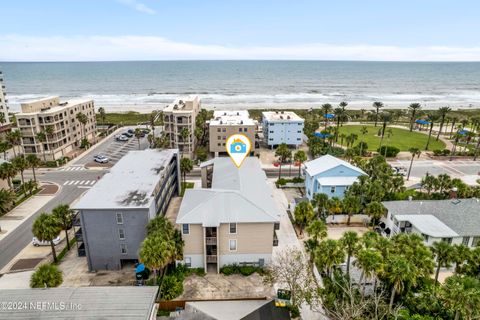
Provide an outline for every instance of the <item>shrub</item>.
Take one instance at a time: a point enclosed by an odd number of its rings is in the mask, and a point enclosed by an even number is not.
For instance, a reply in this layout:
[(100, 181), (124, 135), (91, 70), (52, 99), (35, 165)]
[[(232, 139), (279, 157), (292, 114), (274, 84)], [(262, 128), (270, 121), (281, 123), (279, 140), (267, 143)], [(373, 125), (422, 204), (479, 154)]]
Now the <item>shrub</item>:
[(90, 146), (90, 144), (88, 140), (89, 139), (83, 138), (81, 142), (80, 148), (89, 148)]
[(327, 154), (337, 157), (340, 157), (344, 155), (345, 154), (345, 150), (343, 148), (337, 147), (332, 147), (329, 151), (328, 149)]
[(63, 281), (62, 273), (57, 266), (50, 264), (44, 264), (39, 267), (32, 275), (30, 281), (30, 287), (33, 288), (58, 287)]
[(300, 317), (300, 311), (298, 307), (296, 306), (291, 305), (287, 305), (286, 308), (290, 313), (291, 318), (296, 318)]
[(202, 147), (198, 146), (195, 152), (197, 160), (200, 160), (198, 161), (202, 162), (206, 161), (208, 157), (208, 153), (205, 147)]
[(281, 178), (277, 180), (276, 183), (277, 187), (279, 186), (283, 186), (287, 184), (288, 180), (287, 182), (287, 179)]
[(243, 266), (239, 268), (240, 273), (245, 276), (248, 276), (252, 274), (256, 271), (256, 268), (252, 266)]
[(171, 300), (179, 296), (183, 293), (183, 274), (181, 273), (175, 273), (173, 274), (164, 276), (161, 289), (161, 295), (162, 299), (167, 300)]
[(304, 182), (304, 179), (299, 177), (294, 177), (292, 180), (293, 183), (300, 183)]
[(57, 167), (57, 162), (55, 161), (47, 161), (45, 164), (46, 166), (50, 168), (54, 168)]
[(220, 273), (222, 273), (228, 276), (228, 275), (237, 274), (241, 274), (244, 276), (249, 276), (254, 273), (256, 272), (260, 274), (264, 274), (264, 270), (262, 267), (248, 266), (240, 266), (236, 264), (231, 264), (233, 265), (226, 265), (221, 268), (220, 269)]
[[(358, 143), (353, 149), (355, 153), (356, 154), (360, 156), (367, 156), (368, 150), (368, 144), (366, 142), (362, 141)], [(362, 154), (360, 154), (360, 146), (362, 146), (361, 150), (362, 152)]]
[(447, 156), (451, 153), (449, 149), (445, 149), (442, 151), (442, 155), (444, 156)]
[(435, 149), (437, 150), (433, 150), (434, 157), (435, 156), (441, 156), (443, 151), (444, 150)]
[(386, 153), (386, 157), (396, 157), (400, 151), (400, 149), (396, 147), (392, 146), (382, 146), (381, 148), (377, 149), (377, 152), (381, 155), (385, 155), (385, 151)]
[(227, 276), (232, 274), (237, 273), (237, 266), (235, 265), (227, 265), (220, 268), (220, 273), (227, 275)]

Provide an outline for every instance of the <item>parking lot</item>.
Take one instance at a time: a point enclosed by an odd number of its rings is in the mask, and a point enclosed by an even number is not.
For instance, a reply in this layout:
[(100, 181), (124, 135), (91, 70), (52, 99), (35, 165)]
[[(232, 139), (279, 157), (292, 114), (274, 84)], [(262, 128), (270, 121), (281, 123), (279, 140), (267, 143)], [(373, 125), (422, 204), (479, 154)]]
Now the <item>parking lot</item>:
[[(137, 138), (133, 137), (128, 138), (128, 141), (116, 141), (115, 136), (125, 132), (130, 129), (135, 130), (135, 126), (130, 127), (126, 127), (114, 134), (106, 138), (106, 139), (101, 145), (97, 146), (94, 152), (84, 155), (75, 162), (75, 166), (96, 167), (111, 167), (123, 157), (128, 151), (141, 149), (142, 150), (148, 148), (148, 144), (147, 135), (140, 139), (140, 147)], [(109, 162), (104, 164), (95, 162), (93, 157), (100, 154), (109, 158)], [(139, 126), (139, 128), (146, 128), (143, 126)], [(156, 134), (161, 133), (156, 131)]]

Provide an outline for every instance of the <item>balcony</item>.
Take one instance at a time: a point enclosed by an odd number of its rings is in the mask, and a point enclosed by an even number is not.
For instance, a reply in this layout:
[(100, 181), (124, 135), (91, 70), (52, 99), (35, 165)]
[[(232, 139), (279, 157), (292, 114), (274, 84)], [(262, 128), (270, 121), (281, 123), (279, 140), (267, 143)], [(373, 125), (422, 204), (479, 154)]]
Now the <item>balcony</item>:
[(206, 245), (217, 245), (217, 238), (215, 237), (207, 237), (205, 238), (206, 242)]
[(80, 227), (75, 233), (75, 237), (78, 242), (83, 242), (83, 235), (82, 230)]
[(207, 262), (208, 263), (217, 263), (217, 255), (208, 255), (206, 256)]

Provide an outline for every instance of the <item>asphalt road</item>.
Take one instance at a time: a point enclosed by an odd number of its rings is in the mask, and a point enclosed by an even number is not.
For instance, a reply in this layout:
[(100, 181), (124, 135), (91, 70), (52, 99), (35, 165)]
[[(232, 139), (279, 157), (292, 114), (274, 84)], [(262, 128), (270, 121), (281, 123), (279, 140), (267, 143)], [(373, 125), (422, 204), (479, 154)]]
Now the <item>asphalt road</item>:
[[(464, 160), (455, 160), (451, 161), (447, 160), (417, 160), (415, 159), (412, 166), (411, 177), (421, 178), (425, 176), (427, 173), (432, 175), (447, 174), (454, 178), (459, 178), (465, 176), (469, 176), (478, 175), (480, 172), (480, 161)], [(411, 161), (405, 160), (397, 160), (388, 162), (394, 166), (400, 166), (404, 167), (408, 170)]]
[[(44, 182), (53, 182), (59, 185), (60, 189), (54, 198), (27, 219), (11, 233), (0, 241), (0, 270), (6, 265), (24, 248), (31, 242), (33, 236), (31, 230), (35, 218), (42, 212), (51, 212), (53, 208), (61, 204), (71, 204), (98, 181), (108, 170), (108, 168), (97, 170), (89, 170), (84, 166), (91, 164), (94, 166), (93, 157), (96, 154), (103, 154), (107, 156), (111, 159), (109, 163), (110, 166), (117, 162), (121, 157), (131, 150), (138, 150), (138, 142), (136, 138), (130, 138), (128, 142), (116, 142), (112, 135), (102, 144), (92, 152), (82, 156), (72, 165), (57, 169), (43, 170), (38, 170), (37, 175), (37, 179)], [(148, 147), (148, 143), (146, 137), (141, 139), (139, 148), (144, 149)], [(25, 172), (25, 179), (31, 178), (31, 173), (29, 170)]]

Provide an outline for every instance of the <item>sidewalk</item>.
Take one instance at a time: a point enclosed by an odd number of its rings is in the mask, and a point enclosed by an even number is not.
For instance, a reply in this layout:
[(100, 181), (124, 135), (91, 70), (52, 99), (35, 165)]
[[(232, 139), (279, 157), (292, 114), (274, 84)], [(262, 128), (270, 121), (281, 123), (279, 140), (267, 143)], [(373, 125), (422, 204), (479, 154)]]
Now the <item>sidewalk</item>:
[[(0, 241), (13, 231), (19, 226), (27, 219), (34, 214), (45, 205), (52, 199), (54, 198), (56, 193), (52, 195), (43, 195), (41, 192), (33, 196), (8, 213), (1, 217), (0, 218), (0, 225), (2, 230), (0, 234)], [(60, 188), (56, 191), (60, 190)]]

